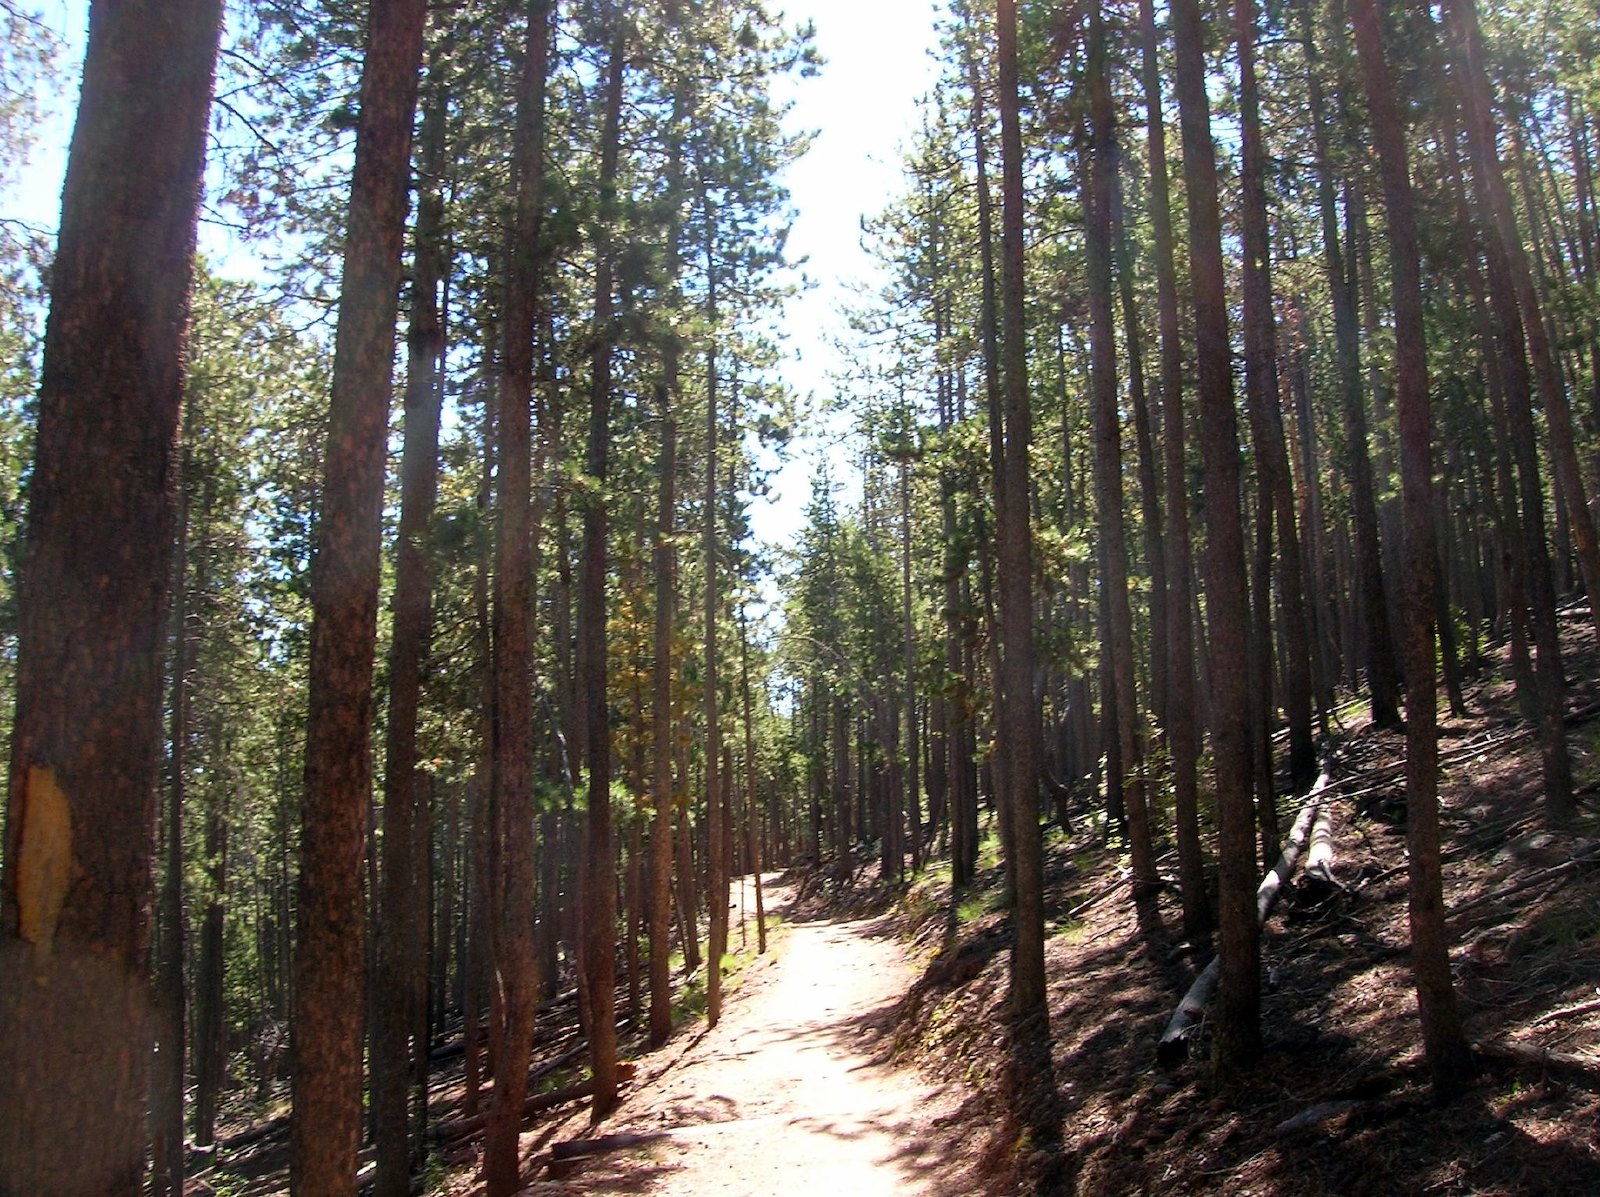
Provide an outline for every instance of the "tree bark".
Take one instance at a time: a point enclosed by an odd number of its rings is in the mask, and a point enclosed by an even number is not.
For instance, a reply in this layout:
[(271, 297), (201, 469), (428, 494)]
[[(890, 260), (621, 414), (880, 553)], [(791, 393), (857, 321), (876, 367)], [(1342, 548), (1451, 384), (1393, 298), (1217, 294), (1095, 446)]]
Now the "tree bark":
[(1490, 308), (1494, 317), (1497, 363), (1505, 395), (1507, 420), (1516, 468), (1530, 625), (1533, 636), (1545, 802), (1551, 820), (1561, 824), (1573, 813), (1571, 765), (1562, 718), (1566, 690), (1548, 545), (1532, 403), (1533, 382), (1528, 367), (1527, 325), (1537, 322), (1519, 310), (1516, 274), (1503, 232), (1494, 226), (1496, 164), (1491, 128), (1484, 135), (1489, 116), (1473, 82), (1474, 71), (1468, 43), (1473, 40), (1467, 12), (1455, 1), (1446, 9), (1457, 50), (1458, 99), (1462, 105), (1483, 233), (1481, 238)]
[(194, 472), (195, 399), (191, 396), (185, 411), (181, 469), (177, 484), (177, 529), (175, 539), (174, 604), (171, 641), (170, 742), (164, 873), (160, 897), (155, 984), (155, 1051), (152, 1069), (151, 1106), (151, 1197), (182, 1197), (184, 1182), (184, 1070), (186, 995), (184, 976), (186, 925), (183, 898), (183, 831), (191, 725), (190, 678), (195, 646), (191, 640), (187, 586), (190, 536), (190, 489)]
[(16, 698), (0, 898), (0, 1145), (0, 1190), (17, 1193), (132, 1194), (140, 1191), (145, 1157), (151, 1052), (149, 968), (156, 799), (162, 760), (162, 664), (173, 578), (178, 419), (184, 384), (183, 361), (211, 86), (221, 22), (217, 0), (92, 5), (80, 105), (69, 152), (38, 402), (38, 425), (18, 608)]
[(1328, 114), (1325, 110), (1310, 4), (1301, 6), (1302, 41), (1307, 55), (1307, 82), (1315, 159), (1325, 267), (1334, 316), (1335, 358), (1347, 450), (1344, 468), (1349, 483), (1357, 562), (1355, 571), (1365, 622), (1366, 667), (1373, 721), (1386, 727), (1399, 725), (1399, 687), (1383, 569), (1365, 407), (1361, 386), (1358, 315), (1339, 234), (1334, 171), (1327, 134)]
[(1171, 7), (1176, 58), (1176, 88), (1180, 109), (1189, 200), (1190, 269), (1194, 298), (1205, 493), (1207, 609), (1210, 636), (1212, 740), (1219, 833), (1220, 894), (1219, 911), (1221, 978), (1216, 1042), (1217, 1069), (1225, 1078), (1235, 1075), (1259, 1058), (1259, 931), (1254, 914), (1254, 851), (1247, 659), (1248, 594), (1240, 508), (1240, 469), (1223, 270), (1215, 156), (1205, 82), (1204, 35), (1197, 0), (1174, 0)]
[(1112, 232), (1117, 163), (1113, 109), (1103, 22), (1097, 9), (1090, 14), (1090, 44), (1087, 49), (1090, 131), (1088, 185), (1087, 274), (1091, 328), (1091, 397), (1098, 532), (1101, 542), (1108, 624), (1104, 645), (1114, 679), (1116, 724), (1131, 860), (1131, 881), (1135, 897), (1144, 897), (1157, 882), (1143, 770), (1143, 747), (1139, 728), (1122, 483), (1123, 465), (1116, 379)]
[(379, 927), (370, 1055), (370, 1094), (376, 1153), (375, 1193), (380, 1197), (408, 1197), (410, 1185), (410, 1147), (407, 1078), (412, 1033), (416, 1023), (415, 980), (423, 961), (421, 932), (430, 914), (418, 890), (421, 861), (416, 850), (419, 803), (417, 719), (431, 627), (433, 576), (430, 525), (437, 491), (440, 408), (439, 361), (444, 346), (437, 293), (443, 271), (442, 239), (443, 93), (436, 77), (422, 121), (419, 207), (415, 235), (401, 475), (401, 509), (397, 540), (390, 655)]
[(723, 809), (727, 799), (722, 787), (718, 763), (721, 758), (720, 700), (717, 619), (720, 597), (717, 578), (718, 489), (719, 385), (718, 340), (718, 264), (715, 243), (717, 219), (708, 195), (702, 187), (701, 198), (705, 228), (705, 265), (707, 280), (705, 313), (711, 339), (706, 351), (706, 469), (702, 537), (704, 572), (704, 656), (705, 780), (707, 800), (707, 883), (708, 927), (706, 989), (708, 1026), (716, 1027), (722, 1012), (722, 958), (727, 949), (728, 923), (728, 847)]
[(1406, 573), (1403, 604), (1406, 687), (1406, 789), (1408, 816), (1409, 908), (1413, 966), (1426, 1053), (1434, 1087), (1440, 1097), (1453, 1096), (1472, 1071), (1471, 1053), (1455, 1002), (1444, 917), (1438, 819), (1437, 677), (1432, 619), (1439, 579), (1433, 506), (1432, 416), (1428, 386), (1427, 351), (1415, 212), (1403, 127), (1386, 60), (1378, 11), (1374, 0), (1351, 0), (1351, 15), (1365, 84), (1388, 214), (1396, 353), (1396, 394), (1401, 444)]
[(604, 107), (599, 184), (600, 202), (595, 237), (595, 341), (587, 451), (587, 479), (594, 490), (583, 508), (584, 545), (580, 603), (581, 667), (586, 710), (588, 801), (583, 894), (583, 963), (588, 984), (590, 1057), (595, 1084), (592, 1117), (597, 1122), (614, 1107), (617, 1097), (617, 1032), (615, 1022), (615, 942), (616, 896), (610, 801), (611, 743), (608, 691), (607, 626), (608, 519), (604, 495), (609, 465), (612, 353), (612, 237), (617, 216), (616, 190), (626, 49), (620, 22), (613, 33), (604, 79)]
[(360, 1126), (364, 961), (363, 852), (371, 785), (370, 738), (386, 447), (398, 287), (407, 203), (411, 142), (426, 13), (424, 0), (374, 2), (363, 71), (334, 358), (331, 408), (317, 546), (311, 582), (313, 606), (293, 1019), (294, 1053), (291, 1185), (304, 1197), (347, 1193), (353, 1183)]
[(1192, 940), (1203, 936), (1211, 924), (1203, 878), (1203, 857), (1199, 836), (1197, 770), (1198, 753), (1191, 606), (1192, 547), (1190, 541), (1181, 342), (1165, 141), (1165, 132), (1153, 0), (1139, 0), (1151, 194), (1150, 203), (1157, 275), (1167, 528), (1166, 536), (1168, 613), (1166, 618), (1168, 707), (1172, 715), (1165, 729), (1172, 770), (1177, 849), (1184, 932)]
[[(1257, 11), (1254, 0), (1235, 0), (1235, 21), (1240, 68), (1241, 172), (1243, 248), (1243, 316), (1245, 352), (1245, 398), (1258, 458), (1259, 501), (1275, 526), (1277, 550), (1275, 561), (1284, 648), (1284, 706), (1289, 727), (1289, 773), (1295, 787), (1310, 783), (1318, 769), (1313, 735), (1310, 654), (1301, 554), (1279, 398), (1278, 347), (1272, 289), (1269, 224), (1264, 179), (1266, 153), (1261, 132), (1255, 58)], [(1270, 626), (1273, 608), (1270, 593), (1261, 594), (1257, 618)], [(1271, 713), (1270, 688), (1262, 696), (1265, 713)], [(1269, 633), (1265, 669), (1271, 672)]]
[(1018, 97), (1016, 8), (1014, 0), (999, 0), (997, 11), (997, 97), (1001, 120), (1002, 216), (1003, 444), (996, 496), (1002, 668), (997, 677), (1000, 742), (1005, 745), (1004, 815), (1012, 829), (1011, 853), (1015, 903), (1012, 914), (1014, 934), (1010, 968), (1011, 1068), (1013, 1114), (1043, 1143), (1058, 1136), (1044, 956), (1042, 844), (1038, 816), (1040, 732), (1034, 695), (1033, 550), (1030, 521), (1030, 449), (1032, 422), (1027, 378), (1024, 258), (1024, 209), (1022, 144)]

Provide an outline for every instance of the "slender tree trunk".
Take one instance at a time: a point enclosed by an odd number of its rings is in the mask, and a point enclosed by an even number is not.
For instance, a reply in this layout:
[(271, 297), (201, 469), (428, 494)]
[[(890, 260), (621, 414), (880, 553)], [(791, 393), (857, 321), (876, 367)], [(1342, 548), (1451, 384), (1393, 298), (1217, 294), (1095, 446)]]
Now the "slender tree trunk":
[(401, 513), (397, 539), (385, 765), (383, 862), (378, 918), (379, 927), (370, 1055), (370, 1093), (377, 1158), (376, 1193), (381, 1197), (406, 1197), (411, 1182), (407, 1074), (416, 1015), (411, 995), (422, 958), (420, 932), (429, 915), (418, 895), (419, 860), (416, 853), (418, 791), (416, 730), (423, 669), (431, 627), (432, 560), (429, 530), (436, 492), (441, 389), (437, 381), (442, 339), (437, 291), (443, 270), (441, 255), (443, 201), (438, 182), (443, 162), (443, 91), (436, 86), (423, 115), (420, 199), (415, 238), (401, 478)]
[(704, 698), (708, 839), (707, 896), (708, 904), (707, 1025), (716, 1027), (722, 1012), (721, 960), (727, 949), (728, 919), (728, 865), (723, 813), (724, 799), (717, 765), (721, 752), (719, 672), (717, 617), (719, 598), (717, 575), (718, 445), (718, 265), (715, 248), (716, 216), (706, 192), (702, 191), (707, 281), (706, 316), (711, 338), (706, 354), (706, 416), (707, 464), (703, 511), (704, 607)]
[(426, 13), (422, 0), (374, 4), (362, 82), (335, 354), (325, 480), (312, 582), (313, 608), (295, 991), (291, 1184), (304, 1197), (347, 1193), (353, 1182), (360, 1125), (364, 907), (362, 888), (363, 831), (371, 791), (370, 737), (386, 444), (396, 308), (408, 190), (411, 136)]
[(533, 344), (541, 269), (539, 242), (544, 210), (544, 119), (552, 8), (548, 0), (530, 0), (513, 146), (515, 214), (506, 262), (498, 428), (498, 504), (493, 626), (494, 727), (491, 778), (500, 859), (493, 976), (502, 1014), (502, 1032), (494, 1060), (493, 1097), (481, 1171), (489, 1197), (508, 1195), (521, 1189), (519, 1140), (538, 989), (538, 957), (534, 940), (536, 815), (534, 810), (531, 676), (532, 564), (536, 532), (531, 511)]
[(216, 0), (129, 3), (92, 6), (80, 106), (68, 159), (38, 402), (37, 435), (18, 609), (18, 654), (0, 911), (0, 1192), (72, 1195), (139, 1193), (145, 1157), (151, 1057), (149, 969), (156, 801), (162, 761), (162, 670), (173, 578), (177, 433), (184, 382), (183, 361), (211, 82), (221, 21)]
[(1205, 486), (1207, 593), (1211, 672), (1211, 732), (1219, 831), (1220, 894), (1219, 911), (1221, 973), (1216, 1034), (1216, 1064), (1224, 1078), (1236, 1074), (1259, 1057), (1259, 945), (1256, 913), (1247, 655), (1248, 594), (1240, 508), (1240, 468), (1222, 262), (1215, 157), (1205, 83), (1204, 36), (1197, 0), (1173, 0), (1171, 7), (1176, 57), (1176, 88), (1180, 108), (1189, 199), (1190, 270), (1193, 287)]
[(653, 731), (652, 796), (653, 810), (649, 904), (650, 1042), (653, 1049), (664, 1045), (672, 1030), (670, 967), (671, 875), (673, 854), (672, 831), (672, 756), (673, 738), (672, 681), (674, 666), (671, 645), (676, 604), (675, 523), (676, 425), (670, 406), (676, 385), (676, 345), (667, 347), (664, 382), (658, 390), (662, 435), (657, 536), (654, 544), (655, 592), (654, 663), (652, 673), (652, 721)]
[(1379, 15), (1374, 0), (1351, 0), (1352, 20), (1365, 83), (1387, 207), (1396, 343), (1396, 390), (1401, 442), (1407, 573), (1403, 609), (1407, 693), (1406, 704), (1409, 907), (1413, 966), (1425, 1047), (1434, 1086), (1441, 1097), (1454, 1095), (1472, 1072), (1472, 1060), (1455, 1001), (1451, 977), (1441, 878), (1437, 791), (1437, 683), (1432, 626), (1434, 591), (1439, 586), (1433, 506), (1432, 422), (1428, 384), (1426, 336), (1414, 206), (1402, 124), (1385, 58)]
[(757, 807), (758, 785), (755, 740), (749, 671), (749, 644), (747, 623), (744, 610), (741, 605), (739, 625), (740, 629), (741, 697), (743, 711), (747, 834), (749, 849), (748, 869), (753, 873), (758, 935), (758, 954), (765, 954), (767, 947), (767, 933), (761, 872), (763, 855), (762, 850), (761, 822)]
[(1328, 122), (1309, 1), (1301, 6), (1302, 41), (1307, 55), (1307, 83), (1314, 152), (1317, 163), (1318, 197), (1324, 247), (1324, 260), (1334, 317), (1335, 357), (1347, 449), (1344, 469), (1350, 484), (1357, 564), (1355, 571), (1365, 620), (1366, 668), (1374, 722), (1386, 726), (1399, 725), (1399, 687), (1384, 578), (1364, 400), (1361, 387), (1358, 315), (1339, 235), (1334, 171), (1327, 133)]
[(1540, 479), (1526, 338), (1528, 326), (1537, 322), (1537, 313), (1530, 318), (1519, 310), (1516, 274), (1502, 230), (1492, 226), (1497, 165), (1492, 137), (1485, 138), (1484, 125), (1489, 119), (1482, 96), (1475, 94), (1473, 62), (1466, 46), (1472, 37), (1465, 12), (1454, 3), (1446, 9), (1458, 52), (1457, 74), (1467, 76), (1459, 88), (1480, 212), (1486, 209), (1482, 241), (1488, 297), (1494, 320), (1498, 369), (1505, 394), (1507, 419), (1521, 510), (1521, 537), (1524, 548), (1530, 627), (1534, 641), (1539, 723), (1546, 807), (1550, 819), (1563, 824), (1573, 812), (1571, 768), (1563, 717), (1566, 688), (1544, 516), (1544, 495)]
[(1210, 923), (1203, 877), (1203, 860), (1199, 837), (1197, 770), (1198, 753), (1190, 585), (1192, 573), (1180, 331), (1156, 28), (1152, 0), (1139, 0), (1151, 194), (1150, 204), (1157, 274), (1166, 499), (1168, 612), (1166, 622), (1170, 721), (1165, 728), (1172, 770), (1179, 877), (1185, 935), (1194, 940), (1204, 935)]
[(920, 872), (922, 865), (922, 838), (920, 788), (920, 745), (919, 738), (914, 625), (912, 614), (910, 477), (909, 456), (904, 456), (899, 464), (899, 481), (901, 552), (901, 594), (903, 698), (905, 710), (907, 778), (905, 812), (909, 820), (911, 840), (910, 849), (913, 873)]
[[(1590, 604), (1592, 619), (1600, 629), (1600, 547), (1578, 458), (1570, 406), (1540, 304), (1534, 276), (1521, 235), (1494, 141), (1494, 127), (1475, 5), (1471, 0), (1452, 0), (1446, 7), (1457, 52), (1458, 71), (1476, 174), (1488, 211), (1488, 235), (1499, 242), (1520, 316), (1528, 359), (1548, 426), (1551, 466), (1565, 500), (1565, 511)], [(1550, 796), (1551, 815), (1560, 820), (1571, 816), (1571, 799)]]
[(202, 923), (194, 983), (196, 1006), (191, 1044), (195, 1077), (194, 1136), (197, 1143), (210, 1146), (214, 1139), (215, 1123), (224, 1075), (224, 940), (226, 909), (226, 856), (227, 840), (226, 779), (216, 779), (206, 798), (206, 818), (203, 847), (207, 897)]
[(583, 956), (588, 985), (590, 1056), (595, 1088), (591, 1115), (596, 1122), (610, 1112), (617, 1099), (617, 1033), (615, 1021), (615, 942), (616, 894), (610, 801), (611, 758), (606, 631), (607, 625), (608, 517), (604, 497), (609, 465), (612, 352), (612, 237), (617, 217), (616, 192), (626, 48), (620, 23), (614, 31), (604, 78), (604, 110), (599, 183), (600, 201), (595, 238), (595, 342), (587, 452), (587, 476), (595, 492), (584, 506), (584, 542), (580, 624), (587, 727), (588, 802), (585, 865)]
[(170, 697), (170, 739), (164, 873), (160, 898), (155, 985), (155, 1052), (152, 1071), (151, 1122), (152, 1138), (151, 1197), (181, 1197), (184, 1185), (184, 1100), (185, 996), (184, 969), (186, 926), (183, 898), (183, 832), (191, 725), (190, 674), (195, 655), (189, 624), (188, 580), (190, 508), (189, 495), (193, 480), (196, 398), (191, 394), (185, 411), (181, 469), (176, 488), (177, 508)]
[[(1246, 403), (1257, 453), (1260, 496), (1263, 511), (1276, 528), (1276, 575), (1286, 651), (1284, 705), (1289, 726), (1290, 780), (1297, 786), (1309, 784), (1317, 772), (1312, 723), (1310, 660), (1301, 555), (1279, 399), (1278, 350), (1270, 264), (1270, 234), (1264, 180), (1266, 154), (1261, 133), (1255, 59), (1257, 10), (1254, 0), (1235, 0), (1235, 17), (1241, 81), (1240, 104), (1242, 143), (1243, 307)], [(1262, 592), (1258, 617), (1270, 627), (1273, 605), (1269, 591)], [(1262, 694), (1263, 712), (1269, 716), (1272, 708), (1269, 692)], [(1269, 659), (1262, 662), (1270, 677), (1270, 634), (1266, 640)]]
[(1036, 1142), (1048, 1143), (1058, 1135), (1043, 946), (1042, 844), (1037, 810), (1040, 767), (1040, 732), (1034, 695), (1033, 551), (1030, 521), (1029, 447), (1032, 439), (1025, 338), (1023, 169), (1017, 71), (1015, 0), (999, 0), (997, 11), (997, 95), (1001, 121), (1004, 398), (1002, 473), (997, 477), (998, 555), (1000, 596), (1001, 672), (997, 678), (1001, 742), (1006, 745), (1005, 812), (1011, 826), (1015, 903), (1012, 914), (1014, 933), (1010, 972), (1012, 1115), (1024, 1121)]
[(1098, 528), (1105, 571), (1102, 579), (1109, 618), (1105, 647), (1114, 680), (1117, 739), (1131, 859), (1131, 881), (1135, 897), (1144, 897), (1157, 882), (1143, 772), (1143, 749), (1139, 727), (1122, 485), (1123, 465), (1116, 379), (1112, 227), (1117, 165), (1113, 107), (1102, 18), (1096, 9), (1090, 16), (1090, 43), (1087, 49), (1090, 129), (1088, 196), (1087, 273), (1090, 311), (1092, 424), (1095, 449), (1094, 467)]

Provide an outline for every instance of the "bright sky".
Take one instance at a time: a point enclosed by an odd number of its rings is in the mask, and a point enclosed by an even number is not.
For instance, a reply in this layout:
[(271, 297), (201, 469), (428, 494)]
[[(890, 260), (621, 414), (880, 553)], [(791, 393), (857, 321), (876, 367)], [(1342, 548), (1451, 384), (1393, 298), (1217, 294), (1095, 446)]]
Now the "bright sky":
[[(787, 171), (786, 180), (797, 215), (789, 242), (791, 256), (806, 259), (804, 272), (815, 284), (792, 300), (782, 322), (793, 357), (783, 372), (802, 400), (829, 395), (828, 375), (839, 363), (829, 340), (844, 328), (839, 309), (855, 287), (872, 281), (872, 262), (861, 246), (861, 221), (878, 213), (903, 187), (898, 150), (916, 128), (916, 100), (932, 88), (935, 0), (796, 0), (787, 11), (791, 20), (814, 22), (818, 49), (826, 62), (817, 78), (795, 80), (785, 93), (794, 101), (787, 127), (817, 132), (810, 153)], [(0, 197), (0, 214), (52, 229), (58, 220), (60, 189), (86, 30), (85, 0), (39, 0), (41, 16), (64, 37), (62, 94), (48, 100), (51, 115), (16, 193)], [(790, 462), (775, 476), (771, 499), (757, 501), (751, 515), (757, 537), (771, 545), (788, 544), (800, 527), (817, 456), (826, 452), (826, 437), (804, 436), (793, 442)], [(839, 461), (834, 476), (848, 476), (847, 463)]]
[[(898, 152), (917, 126), (916, 101), (934, 86), (935, 0), (797, 0), (788, 11), (792, 19), (814, 21), (818, 48), (825, 61), (819, 77), (795, 82), (789, 128), (818, 131), (809, 154), (787, 171), (786, 180), (797, 215), (789, 241), (791, 256), (806, 258), (805, 273), (816, 285), (791, 301), (784, 322), (794, 358), (785, 375), (800, 396), (828, 397), (828, 375), (840, 364), (829, 340), (844, 328), (839, 308), (852, 294), (852, 286), (873, 281), (873, 264), (861, 245), (861, 221), (879, 213), (904, 187)], [(827, 452), (825, 440), (809, 436), (795, 442), (790, 463), (775, 477), (772, 500), (755, 504), (751, 517), (757, 537), (771, 545), (789, 544), (801, 526), (817, 456)], [(847, 473), (842, 459), (833, 472), (836, 479)]]

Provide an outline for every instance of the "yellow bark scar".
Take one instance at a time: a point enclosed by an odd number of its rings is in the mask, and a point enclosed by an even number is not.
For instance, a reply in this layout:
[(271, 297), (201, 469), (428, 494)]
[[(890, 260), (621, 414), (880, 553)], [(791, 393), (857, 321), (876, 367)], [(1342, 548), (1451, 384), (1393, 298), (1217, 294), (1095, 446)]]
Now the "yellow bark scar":
[(24, 789), (18, 869), (18, 899), (21, 937), (34, 944), (46, 957), (50, 954), (54, 933), (72, 878), (72, 824), (70, 804), (56, 781), (54, 770), (48, 766), (31, 766)]

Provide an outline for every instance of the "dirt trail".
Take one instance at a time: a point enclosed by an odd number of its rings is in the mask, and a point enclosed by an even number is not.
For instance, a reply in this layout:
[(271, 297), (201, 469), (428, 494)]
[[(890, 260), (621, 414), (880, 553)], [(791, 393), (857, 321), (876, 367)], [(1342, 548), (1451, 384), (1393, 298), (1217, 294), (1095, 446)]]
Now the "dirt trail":
[[(948, 1086), (928, 1086), (913, 1073), (884, 1064), (887, 1018), (915, 975), (884, 918), (795, 922), (784, 929), (775, 953), (750, 967), (726, 1002), (720, 1026), (683, 1046), (681, 1040), (640, 1063), (646, 1082), (598, 1133), (673, 1132), (670, 1138), (585, 1168), (574, 1180), (582, 1191), (651, 1193), (671, 1197), (762, 1197), (812, 1192), (830, 1197), (972, 1193), (957, 1115), (964, 1094)], [(790, 894), (774, 893), (779, 909)]]

